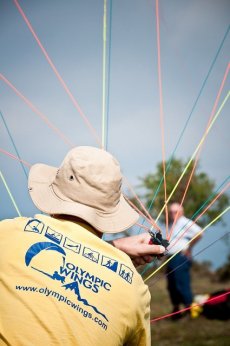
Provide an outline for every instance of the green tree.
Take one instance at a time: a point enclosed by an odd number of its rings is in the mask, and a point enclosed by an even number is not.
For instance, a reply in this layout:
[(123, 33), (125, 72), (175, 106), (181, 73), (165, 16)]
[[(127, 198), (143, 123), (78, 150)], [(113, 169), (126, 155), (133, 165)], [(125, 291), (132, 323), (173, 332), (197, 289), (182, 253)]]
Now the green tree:
[[(216, 192), (215, 182), (211, 179), (209, 177), (206, 173), (195, 170), (192, 177), (183, 205), (184, 207), (185, 215), (190, 218), (198, 211), (207, 200), (209, 200), (203, 209), (200, 210), (195, 217), (199, 215), (217, 195), (220, 191)], [(162, 182), (159, 189), (160, 182), (162, 181), (163, 171), (162, 163), (159, 163), (156, 168), (156, 172), (152, 174), (149, 174), (142, 178), (140, 178), (141, 186), (145, 192), (143, 196), (147, 209), (152, 204), (149, 212), (155, 219), (164, 205), (165, 198), (164, 197), (164, 185)], [(172, 159), (170, 165), (170, 167), (166, 173), (167, 198), (170, 195), (185, 168), (187, 163), (179, 159)], [(198, 223), (202, 226), (205, 225), (215, 218), (229, 203), (229, 198), (227, 194), (222, 194), (214, 203), (203, 216), (199, 219)], [(193, 166), (194, 162), (193, 161), (181, 180), (170, 201), (171, 202), (176, 202), (181, 203)], [(162, 213), (162, 221), (165, 221), (164, 218), (165, 213)], [(169, 161), (166, 161), (165, 167), (169, 166)], [(153, 203), (152, 202), (154, 194), (156, 196)]]

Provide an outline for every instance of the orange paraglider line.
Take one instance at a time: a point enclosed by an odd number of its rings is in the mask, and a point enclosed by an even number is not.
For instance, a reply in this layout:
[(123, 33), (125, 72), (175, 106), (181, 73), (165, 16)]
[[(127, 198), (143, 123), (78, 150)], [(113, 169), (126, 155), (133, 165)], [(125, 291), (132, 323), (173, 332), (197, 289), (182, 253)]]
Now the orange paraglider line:
[[(207, 132), (210, 125), (215, 114), (216, 110), (221, 94), (222, 91), (228, 75), (230, 67), (230, 63), (229, 62), (226, 70), (217, 95), (208, 123), (206, 128), (205, 133)], [(182, 199), (180, 203), (180, 207), (183, 205), (187, 192), (191, 182), (191, 180), (195, 171), (195, 169), (197, 165), (200, 153), (204, 142), (203, 142), (199, 149), (195, 158), (194, 164), (187, 183)], [(168, 239), (170, 239), (173, 233), (175, 226), (176, 222), (178, 218), (180, 208), (178, 208), (173, 224), (169, 233)]]
[(45, 57), (52, 69), (62, 86), (71, 100), (74, 106), (77, 110), (96, 140), (100, 147), (101, 146), (102, 146), (101, 142), (98, 136), (96, 131), (89, 121), (88, 119), (82, 110), (80, 106), (70, 90), (58, 71), (56, 67), (39, 39), (32, 26), (21, 7), (20, 6), (17, 0), (13, 0), (18, 10), (29, 29), (31, 33), (35, 39)]

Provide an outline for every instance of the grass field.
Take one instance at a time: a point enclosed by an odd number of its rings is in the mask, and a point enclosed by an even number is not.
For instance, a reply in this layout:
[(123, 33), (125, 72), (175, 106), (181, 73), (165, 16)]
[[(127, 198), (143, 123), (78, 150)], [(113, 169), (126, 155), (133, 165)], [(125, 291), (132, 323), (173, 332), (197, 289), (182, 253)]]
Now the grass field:
[[(202, 316), (195, 319), (192, 319), (188, 316), (177, 321), (173, 321), (169, 318), (151, 323), (152, 345), (167, 346), (181, 345), (184, 346), (201, 346), (205, 345), (222, 346), (230, 346), (230, 321), (210, 320)], [(147, 282), (152, 296), (151, 307), (151, 319), (170, 313), (172, 308), (170, 303), (166, 286), (166, 279), (162, 273), (155, 276)], [(193, 294), (208, 294), (224, 288), (230, 288), (230, 282), (221, 283), (216, 280), (216, 275), (210, 271), (204, 266), (198, 264), (193, 266), (192, 275)]]

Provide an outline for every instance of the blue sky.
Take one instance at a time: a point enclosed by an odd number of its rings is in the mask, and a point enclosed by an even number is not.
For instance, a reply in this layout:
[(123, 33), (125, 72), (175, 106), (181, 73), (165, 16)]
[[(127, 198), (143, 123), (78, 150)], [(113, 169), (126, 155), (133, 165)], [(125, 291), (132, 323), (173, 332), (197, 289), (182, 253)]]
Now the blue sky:
[[(124, 174), (133, 186), (137, 186), (139, 182), (138, 178), (155, 170), (155, 165), (162, 160), (157, 69), (157, 52), (155, 6), (155, 0), (112, 0), (111, 25), (110, 54), (108, 114), (108, 149), (119, 159)], [(229, 25), (230, 4), (229, 0), (160, 0), (161, 61), (163, 92), (165, 144), (166, 159), (172, 154), (210, 67)], [(101, 137), (102, 126), (102, 76), (103, 48), (103, 0), (35, 1), (21, 0), (19, 3), (55, 65), (92, 125)], [(0, 43), (1, 49), (0, 72), (76, 145), (98, 145), (61, 86), (18, 11), (13, 1), (0, 0)], [(55, 166), (59, 166), (69, 147), (0, 79), (1, 110), (22, 158), (31, 163), (43, 162)], [(203, 135), (207, 123), (229, 59), (230, 41), (228, 34), (201, 95), (176, 152), (175, 156), (185, 160), (190, 158)], [(211, 130), (203, 147), (200, 159), (200, 169), (205, 172), (220, 185), (229, 174), (229, 100)], [(27, 192), (27, 181), (20, 164), (0, 153), (0, 166), (22, 214), (28, 216), (36, 212)], [(221, 241), (205, 252), (198, 258), (210, 259), (218, 265), (226, 258), (227, 246)], [(2, 183), (0, 183), (0, 218), (15, 217), (17, 214)], [(201, 243), (197, 247), (197, 251), (229, 230), (230, 221), (228, 214), (225, 218), (227, 225), (224, 229), (220, 225), (208, 229)], [(14, 149), (3, 123), (0, 122), (0, 147), (14, 154)], [(220, 105), (229, 90), (229, 77), (220, 98)]]

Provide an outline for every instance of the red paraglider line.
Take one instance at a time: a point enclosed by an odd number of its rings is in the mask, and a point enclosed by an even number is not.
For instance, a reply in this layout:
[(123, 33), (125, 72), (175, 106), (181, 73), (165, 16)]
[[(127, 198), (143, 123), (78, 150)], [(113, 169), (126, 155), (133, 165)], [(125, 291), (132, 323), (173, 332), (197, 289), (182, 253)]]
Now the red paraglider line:
[[(169, 314), (164, 315), (160, 317), (150, 320), (150, 324), (151, 323), (167, 318), (181, 313), (186, 311), (190, 310), (195, 307), (202, 306), (203, 304), (203, 303), (201, 304), (194, 304), (191, 306), (177, 311)], [(225, 293), (214, 297), (209, 299), (208, 299), (206, 303), (212, 302), (219, 299), (224, 297), (230, 294), (230, 291), (229, 291)]]

